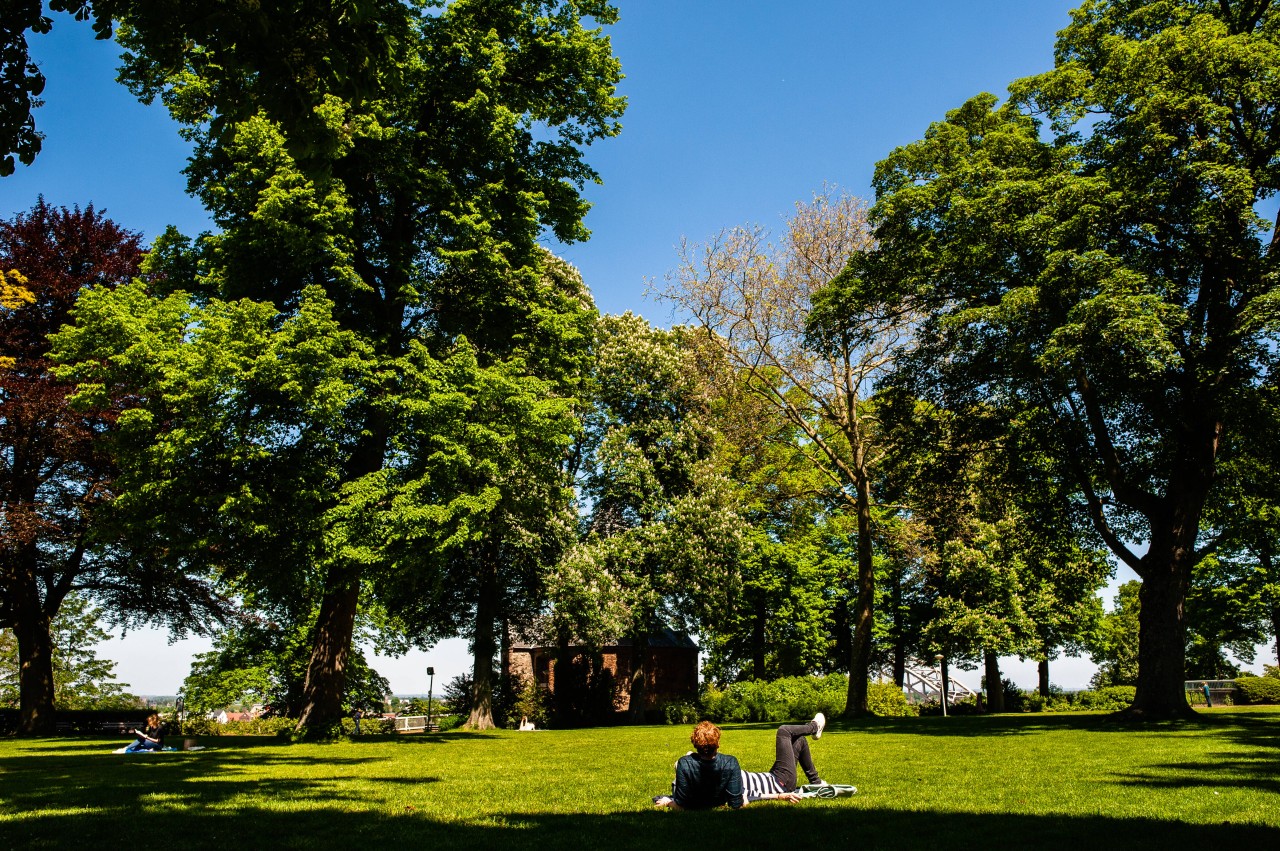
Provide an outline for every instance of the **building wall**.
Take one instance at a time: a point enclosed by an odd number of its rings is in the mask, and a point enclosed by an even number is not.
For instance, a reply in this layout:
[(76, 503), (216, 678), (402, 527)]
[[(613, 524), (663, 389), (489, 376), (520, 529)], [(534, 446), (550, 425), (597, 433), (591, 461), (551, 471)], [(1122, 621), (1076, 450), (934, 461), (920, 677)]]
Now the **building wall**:
[[(698, 688), (697, 650), (692, 648), (659, 647), (648, 650), (650, 660), (646, 708), (653, 709), (672, 699), (696, 698)], [(632, 648), (615, 646), (604, 649), (600, 657), (600, 671), (610, 673), (614, 680), (613, 707), (616, 712), (624, 712), (630, 709), (631, 700)], [(535, 677), (554, 694), (556, 686), (555, 665), (552, 650), (544, 648), (514, 649), (510, 653), (509, 673), (525, 678)]]

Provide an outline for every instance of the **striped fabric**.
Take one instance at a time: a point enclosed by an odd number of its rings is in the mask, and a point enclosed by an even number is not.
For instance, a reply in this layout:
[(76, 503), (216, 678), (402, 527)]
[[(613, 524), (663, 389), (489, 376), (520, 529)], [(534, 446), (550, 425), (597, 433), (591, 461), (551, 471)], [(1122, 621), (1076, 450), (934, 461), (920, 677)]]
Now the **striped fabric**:
[(742, 774), (743, 794), (749, 801), (758, 800), (767, 795), (776, 795), (784, 792), (781, 786), (773, 775), (768, 772), (750, 772), (743, 770)]

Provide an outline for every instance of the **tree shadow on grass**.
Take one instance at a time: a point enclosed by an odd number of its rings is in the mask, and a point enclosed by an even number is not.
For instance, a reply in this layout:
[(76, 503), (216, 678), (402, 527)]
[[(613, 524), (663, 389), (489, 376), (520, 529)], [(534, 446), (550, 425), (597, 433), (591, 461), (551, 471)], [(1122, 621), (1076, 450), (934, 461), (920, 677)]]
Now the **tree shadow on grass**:
[[(1111, 733), (1119, 732), (1202, 731), (1223, 735), (1250, 746), (1280, 748), (1280, 713), (1256, 714), (1202, 713), (1193, 719), (1164, 721), (1137, 721), (1117, 714), (1067, 713), (1028, 713), (995, 715), (935, 716), (919, 718), (872, 718), (831, 721), (824, 733), (884, 734), (946, 737), (953, 738), (1026, 735), (1058, 731)], [(746, 728), (765, 725), (741, 725)]]
[[(284, 747), (271, 752), (236, 749), (127, 755), (105, 754), (102, 760), (80, 753), (38, 752), (0, 758), (0, 811), (7, 814), (83, 808), (138, 812), (159, 795), (167, 806), (216, 806), (233, 799), (255, 794), (305, 803), (328, 804), (345, 801), (357, 806), (368, 801), (359, 788), (345, 784), (351, 767), (391, 761), (385, 756), (347, 756), (297, 751)], [(313, 776), (295, 777), (263, 776), (263, 769), (273, 766), (315, 768)], [(436, 783), (440, 778), (417, 777), (415, 783)]]
[(741, 812), (681, 813), (642, 812), (590, 815), (502, 812), (468, 822), (435, 821), (404, 805), (394, 812), (348, 811), (335, 807), (287, 811), (245, 808), (232, 812), (193, 808), (64, 815), (35, 813), (18, 824), (0, 825), (10, 830), (6, 845), (18, 849), (70, 846), (77, 838), (94, 837), (94, 848), (179, 848), (194, 851), (231, 847), (327, 849), (421, 847), (466, 851), (473, 849), (664, 849), (739, 849), (748, 848), (968, 849), (1013, 848), (1062, 849), (1098, 848), (1160, 849), (1195, 847), (1277, 847), (1280, 829), (1246, 825), (1198, 825), (1161, 820), (924, 812), (860, 809), (835, 803), (820, 806), (758, 806)]

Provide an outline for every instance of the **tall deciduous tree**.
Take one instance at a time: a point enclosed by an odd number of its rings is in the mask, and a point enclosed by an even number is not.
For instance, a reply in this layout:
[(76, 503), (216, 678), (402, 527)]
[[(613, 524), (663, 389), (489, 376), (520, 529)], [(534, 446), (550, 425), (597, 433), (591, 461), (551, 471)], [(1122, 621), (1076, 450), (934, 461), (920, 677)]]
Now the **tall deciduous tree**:
[[(219, 1), (182, 5), (102, 1), (92, 5), (95, 16), (121, 20), (119, 39), (129, 49), (122, 77), (142, 99), (160, 98), (197, 146), (187, 174), (221, 231), (192, 243), (172, 233), (159, 244), (151, 280), (207, 298), (269, 300), (284, 317), (300, 310), (308, 287), (317, 287), (342, 332), (354, 335), (368, 369), (350, 379), (339, 421), (301, 430), (322, 442), (336, 477), (294, 499), (268, 487), (306, 518), (327, 518), (306, 561), (304, 584), (321, 594), (300, 726), (327, 728), (340, 716), (343, 675), (363, 588), (377, 572), (379, 550), (363, 543), (383, 507), (396, 503), (410, 514), (408, 492), (398, 504), (386, 491), (418, 479), (406, 446), (435, 451), (397, 431), (415, 423), (405, 387), (468, 387), (465, 372), (500, 367), (519, 385), (518, 360), (530, 374), (542, 353), (516, 352), (537, 326), (555, 326), (538, 294), (542, 257), (536, 241), (546, 231), (567, 242), (586, 237), (581, 187), (598, 178), (582, 157), (586, 144), (616, 134), (623, 102), (613, 94), (620, 72), (606, 36), (589, 25), (613, 23), (617, 12), (605, 2), (456, 0), (451, 2), (264, 3), (231, 15)], [(439, 496), (422, 487), (424, 500)]]
[(873, 247), (864, 204), (856, 198), (828, 191), (797, 207), (779, 244), (771, 244), (763, 227), (728, 229), (704, 245), (684, 244), (679, 267), (669, 275), (662, 295), (711, 333), (731, 365), (742, 371), (747, 387), (786, 417), (806, 437), (802, 448), (825, 477), (831, 495), (857, 518), (857, 573), (850, 648), (848, 714), (865, 713), (874, 617), (875, 578), (872, 551), (872, 482), (879, 451), (874, 439), (874, 417), (867, 405), (876, 379), (884, 373), (910, 334), (910, 317), (900, 310), (880, 311), (874, 306), (844, 315), (840, 333), (815, 337), (809, 327), (814, 294), (845, 272), (851, 257)]
[(199, 576), (163, 563), (146, 542), (122, 543), (108, 513), (115, 490), (115, 470), (105, 447), (105, 436), (115, 429), (120, 400), (104, 395), (95, 406), (76, 410), (67, 403), (73, 387), (54, 376), (49, 336), (68, 320), (71, 308), (86, 292), (111, 290), (136, 274), (141, 254), (137, 237), (92, 209), (56, 209), (41, 200), (32, 210), (0, 224), (0, 268), (6, 269), (7, 285), (16, 288), (0, 310), (0, 433), (0, 497), (3, 501), (0, 544), (0, 627), (13, 628), (19, 644), (22, 730), (31, 733), (51, 731), (56, 693), (51, 626), (68, 595), (79, 592), (103, 604), (108, 617), (121, 624), (170, 621), (178, 630), (200, 628), (208, 615), (219, 610), (217, 598)]
[(930, 128), (924, 139), (896, 151), (876, 168), (876, 234), (905, 291), (928, 296), (936, 312), (928, 324), (924, 352), (936, 365), (930, 384), (948, 393), (1016, 398), (1054, 416), (1043, 446), (1074, 467), (1075, 485), (1088, 501), (1094, 525), (1113, 553), (1142, 578), (1140, 670), (1134, 715), (1168, 716), (1189, 713), (1184, 696), (1184, 603), (1193, 568), (1203, 553), (1199, 534), (1223, 439), (1249, 425), (1236, 416), (1239, 398), (1267, 378), (1276, 337), (1275, 230), (1255, 209), (1280, 187), (1280, 132), (1270, 105), (1280, 93), (1280, 12), (1270, 2), (1092, 0), (1073, 13), (1073, 23), (1059, 34), (1055, 71), (1011, 84), (1012, 101), (997, 109), (991, 95), (977, 97)]
[(629, 314), (602, 317), (597, 330), (595, 389), (587, 419), (580, 483), (587, 511), (585, 535), (560, 561), (549, 584), (558, 631), (599, 647), (602, 639), (624, 637), (632, 640), (633, 662), (628, 688), (632, 720), (643, 720), (651, 677), (648, 638), (667, 626), (694, 629), (722, 614), (734, 581), (731, 571), (740, 536), (730, 490), (713, 463), (714, 437), (707, 420), (708, 397), (695, 362), (695, 332), (684, 327), (664, 332)]

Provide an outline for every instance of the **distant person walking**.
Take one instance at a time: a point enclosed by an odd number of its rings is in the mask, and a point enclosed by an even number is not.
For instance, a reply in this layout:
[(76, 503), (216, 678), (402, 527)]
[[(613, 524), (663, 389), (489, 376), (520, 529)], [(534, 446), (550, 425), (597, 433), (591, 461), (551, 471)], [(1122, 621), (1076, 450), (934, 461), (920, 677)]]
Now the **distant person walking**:
[(355, 735), (361, 735), (361, 720), (363, 717), (363, 712), (362, 708), (357, 707), (353, 710), (352, 715), (354, 722), (354, 729)]
[(1203, 693), (1206, 701), (1206, 706), (1210, 708), (1213, 706), (1212, 702), (1210, 686), (1209, 686), (1208, 682), (1204, 682), (1202, 686)]

